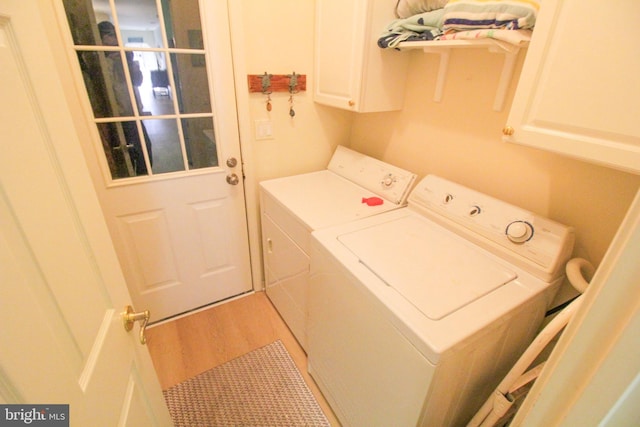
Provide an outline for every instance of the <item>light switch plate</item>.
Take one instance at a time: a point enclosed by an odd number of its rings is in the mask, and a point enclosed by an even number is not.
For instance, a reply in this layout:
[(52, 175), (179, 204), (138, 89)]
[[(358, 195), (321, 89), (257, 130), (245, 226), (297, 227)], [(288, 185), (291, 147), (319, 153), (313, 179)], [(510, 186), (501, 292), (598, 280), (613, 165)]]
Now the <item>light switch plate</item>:
[(264, 140), (273, 139), (273, 132), (272, 121), (268, 119), (256, 119), (255, 122), (255, 136), (256, 140)]

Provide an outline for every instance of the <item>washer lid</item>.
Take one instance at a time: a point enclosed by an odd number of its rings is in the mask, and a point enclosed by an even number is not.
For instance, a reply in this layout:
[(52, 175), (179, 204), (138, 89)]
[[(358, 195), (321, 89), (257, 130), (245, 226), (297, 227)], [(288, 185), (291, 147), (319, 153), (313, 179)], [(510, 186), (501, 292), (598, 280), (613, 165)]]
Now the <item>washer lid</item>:
[(339, 236), (338, 240), (357, 256), (362, 263), (388, 285), (392, 287), (426, 316), (433, 320), (441, 319), (515, 279), (517, 274), (498, 263), (465, 240), (428, 220), (411, 215)]
[(363, 198), (370, 198), (377, 195), (328, 170), (309, 173), (260, 182), (262, 189), (268, 193), (304, 223), (310, 230), (314, 230), (363, 218), (391, 210), (401, 207), (385, 199), (381, 205), (370, 206), (363, 202)]

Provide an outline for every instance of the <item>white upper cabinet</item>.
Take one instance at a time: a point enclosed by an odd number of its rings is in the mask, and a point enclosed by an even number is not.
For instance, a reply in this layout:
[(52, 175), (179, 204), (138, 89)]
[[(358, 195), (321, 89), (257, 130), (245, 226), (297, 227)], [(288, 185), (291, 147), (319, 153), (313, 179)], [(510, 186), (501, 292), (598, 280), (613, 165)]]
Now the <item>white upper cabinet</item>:
[(545, 0), (542, 5), (507, 123), (503, 131), (505, 140), (551, 151), (633, 173), (640, 174), (640, 47), (638, 25), (640, 14), (640, 2), (631, 0), (612, 2), (597, 0)]
[(316, 0), (315, 56), (315, 71), (314, 100), (319, 103), (358, 112), (371, 112), (401, 110), (403, 106), (406, 75), (409, 55), (395, 50), (378, 48), (377, 43), (378, 38), (389, 23), (395, 18), (394, 11), (396, 0)]

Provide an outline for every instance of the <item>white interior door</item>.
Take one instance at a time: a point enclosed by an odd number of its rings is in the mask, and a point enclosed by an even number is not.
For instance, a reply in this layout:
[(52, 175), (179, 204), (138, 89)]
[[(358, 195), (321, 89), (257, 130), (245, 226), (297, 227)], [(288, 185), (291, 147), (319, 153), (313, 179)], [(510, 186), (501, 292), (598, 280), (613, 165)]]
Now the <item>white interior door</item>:
[(0, 61), (2, 72), (0, 83), (0, 124), (2, 131), (0, 165), (0, 352), (0, 404), (69, 404), (71, 425), (167, 426), (172, 424), (146, 348), (139, 343), (137, 333), (125, 333), (121, 316), (124, 306), (130, 302), (121, 271), (85, 165), (70, 115), (58, 82), (51, 78), (52, 53), (42, 49), (41, 42), (45, 36), (36, 1), (4, 0), (0, 3)]
[[(58, 42), (61, 50), (70, 53), (61, 74), (71, 74), (76, 80), (73, 104), (83, 106), (76, 112), (79, 120), (89, 117), (85, 153), (112, 238), (135, 305), (150, 308), (154, 320), (162, 319), (249, 291), (252, 287), (247, 226), (235, 100), (227, 2), (188, 0), (178, 2), (127, 0), (89, 0), (56, 2), (61, 32)], [(139, 68), (142, 72), (142, 85), (134, 73)], [(127, 47), (133, 40), (135, 47)]]

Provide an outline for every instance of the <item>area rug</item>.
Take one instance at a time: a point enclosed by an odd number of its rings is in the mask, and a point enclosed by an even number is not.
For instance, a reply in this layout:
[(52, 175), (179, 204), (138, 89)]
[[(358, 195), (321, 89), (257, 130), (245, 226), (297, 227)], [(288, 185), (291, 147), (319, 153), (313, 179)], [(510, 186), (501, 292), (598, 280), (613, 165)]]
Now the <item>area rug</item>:
[(176, 385), (163, 392), (171, 415), (176, 427), (198, 427), (249, 426), (253, 427), (288, 426), (331, 426), (282, 343), (278, 340), (264, 347), (255, 350)]

